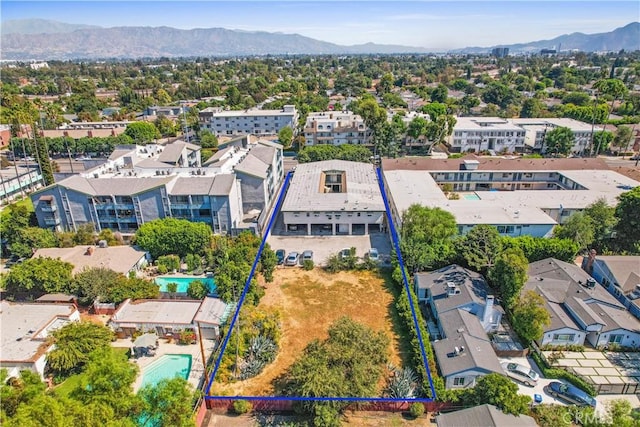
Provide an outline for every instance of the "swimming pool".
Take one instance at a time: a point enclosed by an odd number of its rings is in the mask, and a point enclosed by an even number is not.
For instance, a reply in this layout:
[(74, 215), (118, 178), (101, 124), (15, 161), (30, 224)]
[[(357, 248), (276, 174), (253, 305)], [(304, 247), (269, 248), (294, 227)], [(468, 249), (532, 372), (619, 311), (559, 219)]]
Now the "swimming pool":
[(190, 283), (196, 280), (202, 281), (208, 288), (210, 293), (214, 293), (216, 288), (215, 283), (213, 277), (183, 276), (159, 276), (154, 279), (156, 284), (159, 285), (161, 292), (167, 292), (167, 285), (170, 283), (177, 283), (178, 287), (176, 292), (181, 293), (186, 293)]
[(479, 196), (476, 194), (465, 194), (463, 196), (465, 200), (481, 200)]
[(141, 386), (142, 387), (149, 385), (154, 386), (164, 379), (171, 379), (177, 376), (186, 379), (188, 379), (190, 373), (192, 361), (192, 355), (166, 354), (143, 369), (143, 374)]

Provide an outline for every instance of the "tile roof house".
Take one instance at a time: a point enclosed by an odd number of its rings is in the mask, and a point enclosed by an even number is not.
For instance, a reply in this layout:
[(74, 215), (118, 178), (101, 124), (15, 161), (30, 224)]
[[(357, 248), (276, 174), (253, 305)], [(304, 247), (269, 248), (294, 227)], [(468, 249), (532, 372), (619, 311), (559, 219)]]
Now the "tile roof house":
[(553, 258), (549, 258), (529, 264), (529, 278), (522, 291), (531, 290), (542, 296), (545, 301), (545, 309), (551, 314), (551, 324), (545, 329), (543, 337), (537, 342), (541, 345), (566, 345), (573, 344), (584, 345), (586, 341), (594, 347), (605, 347), (610, 344), (617, 344), (625, 347), (640, 348), (640, 321), (629, 313), (627, 309), (583, 270), (579, 267)]
[(489, 294), (489, 289), (483, 277), (479, 274), (456, 265), (451, 265), (435, 271), (426, 273), (417, 273), (414, 278), (414, 286), (419, 301), (427, 304), (437, 324), (438, 330), (442, 338), (433, 342), (433, 348), (440, 372), (444, 378), (446, 389), (474, 387), (477, 377), (491, 373), (504, 373), (494, 349), (486, 333), (496, 330), (502, 317), (502, 308), (495, 305), (495, 298)]

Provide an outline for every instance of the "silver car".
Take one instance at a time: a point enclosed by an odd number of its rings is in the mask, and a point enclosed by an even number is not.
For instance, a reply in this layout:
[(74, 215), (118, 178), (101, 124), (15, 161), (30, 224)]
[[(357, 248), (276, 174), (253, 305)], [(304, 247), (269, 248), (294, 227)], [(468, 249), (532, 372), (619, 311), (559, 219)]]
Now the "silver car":
[(298, 252), (290, 252), (285, 260), (284, 264), (287, 266), (295, 266), (298, 264), (299, 254)]
[(500, 364), (507, 376), (517, 380), (528, 386), (532, 387), (536, 385), (539, 379), (539, 375), (529, 367), (515, 363), (509, 362), (504, 362)]

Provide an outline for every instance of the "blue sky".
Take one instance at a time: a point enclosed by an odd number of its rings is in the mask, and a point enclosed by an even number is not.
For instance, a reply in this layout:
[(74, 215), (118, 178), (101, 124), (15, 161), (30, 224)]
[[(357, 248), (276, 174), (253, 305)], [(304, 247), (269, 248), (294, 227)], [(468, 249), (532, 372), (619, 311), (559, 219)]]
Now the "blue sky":
[(318, 39), (346, 45), (370, 42), (440, 49), (507, 44), (553, 38), (559, 35), (578, 31), (586, 33), (606, 32), (640, 19), (640, 3), (636, 1), (394, 1), (343, 1), (337, 0), (311, 1), (161, 1), (84, 1), (74, 2), (52, 1), (2, 1), (0, 7), (2, 20), (32, 18), (42, 18), (71, 23), (99, 25), (104, 27), (123, 26), (169, 26), (184, 29), (217, 27), (255, 31), (295, 33)]

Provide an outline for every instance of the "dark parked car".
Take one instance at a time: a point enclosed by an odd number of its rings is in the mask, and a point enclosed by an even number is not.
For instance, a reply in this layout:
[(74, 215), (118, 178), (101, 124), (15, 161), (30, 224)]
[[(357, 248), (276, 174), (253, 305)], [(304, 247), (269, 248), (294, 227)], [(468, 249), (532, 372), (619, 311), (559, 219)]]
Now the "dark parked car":
[(560, 382), (554, 381), (549, 383), (548, 388), (551, 395), (573, 404), (580, 406), (587, 406), (596, 407), (596, 400), (592, 397), (582, 390), (572, 385), (564, 384)]
[(275, 251), (275, 253), (277, 260), (277, 264), (279, 265), (283, 264), (285, 259), (286, 253), (284, 249), (279, 249)]

